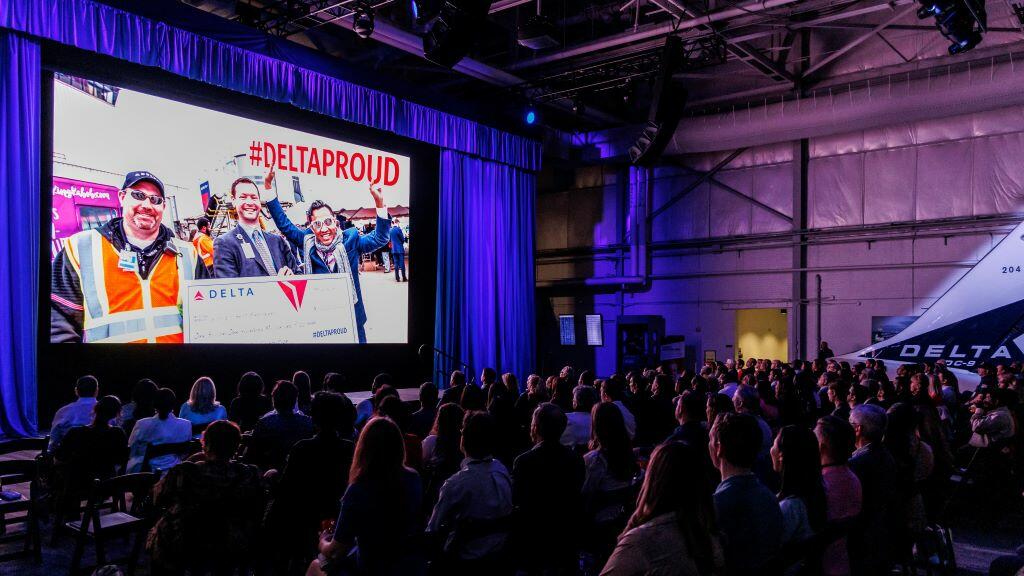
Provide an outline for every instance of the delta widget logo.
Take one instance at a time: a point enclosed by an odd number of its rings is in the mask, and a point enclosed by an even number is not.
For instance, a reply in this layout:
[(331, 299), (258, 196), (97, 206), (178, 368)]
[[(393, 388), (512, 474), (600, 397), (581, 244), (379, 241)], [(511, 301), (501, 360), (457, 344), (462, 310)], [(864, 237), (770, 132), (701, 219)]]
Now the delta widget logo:
[(280, 281), (277, 283), (294, 309), (298, 312), (302, 306), (307, 280), (293, 280), (291, 281)]

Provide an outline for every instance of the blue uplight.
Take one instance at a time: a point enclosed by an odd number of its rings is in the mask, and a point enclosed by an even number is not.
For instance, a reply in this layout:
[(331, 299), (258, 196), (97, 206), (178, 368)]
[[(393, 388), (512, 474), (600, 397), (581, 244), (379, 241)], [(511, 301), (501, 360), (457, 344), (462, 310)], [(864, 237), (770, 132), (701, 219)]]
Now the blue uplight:
[(528, 110), (525, 116), (525, 120), (526, 124), (531, 125), (535, 123), (536, 119), (536, 112), (533, 110)]

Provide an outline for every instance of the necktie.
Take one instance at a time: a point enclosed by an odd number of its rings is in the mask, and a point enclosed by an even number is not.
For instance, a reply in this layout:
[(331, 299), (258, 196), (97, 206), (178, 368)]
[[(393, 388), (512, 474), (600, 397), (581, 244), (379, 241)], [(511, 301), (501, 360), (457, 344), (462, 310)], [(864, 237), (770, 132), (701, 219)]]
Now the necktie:
[(256, 229), (252, 235), (253, 243), (269, 275), (275, 275), (276, 271), (271, 254), (261, 231)]

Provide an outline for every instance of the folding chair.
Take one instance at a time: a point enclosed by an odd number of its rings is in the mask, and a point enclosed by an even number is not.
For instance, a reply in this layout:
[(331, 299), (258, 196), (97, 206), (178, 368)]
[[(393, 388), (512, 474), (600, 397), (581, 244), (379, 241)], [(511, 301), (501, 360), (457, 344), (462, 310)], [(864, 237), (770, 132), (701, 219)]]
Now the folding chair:
[(24, 550), (0, 555), (0, 561), (31, 554), (36, 563), (41, 562), (41, 541), (38, 516), (39, 505), (38, 468), (36, 459), (0, 460), (0, 490), (10, 490), (12, 485), (28, 484), (27, 489), (23, 488), (12, 491), (21, 494), (21, 499), (10, 501), (0, 500), (0, 521), (6, 529), (9, 514), (25, 513), (18, 519), (24, 521), (25, 529), (17, 533), (7, 533), (5, 529), (0, 537), (0, 542), (4, 543), (14, 541), (20, 538), (24, 539)]
[[(82, 557), (88, 539), (94, 540), (96, 562), (98, 566), (106, 564), (106, 542), (110, 537), (136, 535), (127, 564), (128, 573), (134, 573), (151, 521), (151, 491), (158, 478), (154, 473), (137, 473), (114, 477), (107, 480), (97, 480), (90, 495), (82, 520), (67, 522), (65, 526), (77, 535), (70, 573), (74, 576), (80, 572)], [(112, 510), (105, 514), (100, 513), (108, 500), (114, 504)], [(127, 495), (132, 495), (129, 506)]]

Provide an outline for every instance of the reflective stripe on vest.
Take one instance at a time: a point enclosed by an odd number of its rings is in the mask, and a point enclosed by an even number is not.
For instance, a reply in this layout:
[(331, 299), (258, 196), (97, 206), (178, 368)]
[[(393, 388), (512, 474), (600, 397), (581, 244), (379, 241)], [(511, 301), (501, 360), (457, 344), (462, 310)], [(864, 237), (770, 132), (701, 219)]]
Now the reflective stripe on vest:
[(159, 257), (148, 278), (144, 279), (135, 271), (125, 271), (118, 266), (119, 255), (111, 243), (93, 229), (76, 234), (69, 239), (79, 264), (77, 268), (82, 289), (85, 312), (83, 320), (83, 342), (182, 342), (181, 291), (185, 282), (194, 276), (194, 247), (174, 239)]

